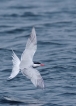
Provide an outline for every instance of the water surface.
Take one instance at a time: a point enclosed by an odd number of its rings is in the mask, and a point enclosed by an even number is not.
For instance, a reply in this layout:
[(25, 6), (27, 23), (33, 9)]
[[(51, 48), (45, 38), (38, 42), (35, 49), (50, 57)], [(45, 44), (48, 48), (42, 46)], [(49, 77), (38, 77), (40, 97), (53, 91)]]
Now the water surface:
[[(31, 0), (20, 0), (22, 1), (16, 0), (0, 0), (0, 106), (30, 106), (75, 106), (76, 104), (76, 1), (74, 0), (37, 0), (39, 1)], [(38, 44), (38, 48), (36, 54), (34, 58), (35, 61), (41, 62), (45, 64), (45, 66), (43, 67), (38, 68), (44, 80), (45, 84), (45, 88), (44, 90), (35, 88), (31, 82), (30, 80), (29, 80), (20, 73), (17, 77), (10, 81), (7, 81), (12, 69), (12, 53), (11, 49), (13, 49), (18, 56), (20, 58), (23, 51), (25, 47), (26, 42), (31, 32), (31, 30), (33, 26), (36, 28)], [(18, 102), (18, 103), (6, 101), (4, 100), (4, 96), (12, 98), (19, 101), (24, 101), (24, 103), (22, 103)]]

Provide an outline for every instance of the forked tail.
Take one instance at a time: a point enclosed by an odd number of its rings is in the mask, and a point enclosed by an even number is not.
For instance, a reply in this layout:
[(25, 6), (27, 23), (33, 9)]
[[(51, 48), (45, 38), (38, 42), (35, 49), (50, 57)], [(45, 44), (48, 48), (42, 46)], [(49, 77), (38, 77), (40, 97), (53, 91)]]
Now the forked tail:
[(8, 80), (12, 79), (17, 76), (20, 70), (19, 68), (20, 62), (19, 58), (17, 56), (13, 50), (11, 51), (13, 51), (12, 58), (13, 65), (11, 74), (8, 78)]

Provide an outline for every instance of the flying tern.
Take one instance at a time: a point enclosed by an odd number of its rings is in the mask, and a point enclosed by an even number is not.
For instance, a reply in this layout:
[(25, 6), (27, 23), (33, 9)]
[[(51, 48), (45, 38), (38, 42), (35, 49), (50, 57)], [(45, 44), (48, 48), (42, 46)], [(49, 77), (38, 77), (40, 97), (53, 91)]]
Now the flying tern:
[(45, 65), (38, 62), (33, 62), (33, 57), (37, 49), (37, 41), (35, 28), (33, 26), (32, 31), (29, 38), (28, 38), (25, 49), (22, 54), (21, 56), (21, 60), (19, 59), (17, 55), (16, 55), (14, 51), (13, 50), (12, 58), (13, 66), (11, 74), (8, 79), (10, 79), (8, 80), (12, 79), (17, 76), (20, 71), (21, 71), (23, 75), (27, 77), (27, 78), (31, 80), (31, 81), (34, 85), (36, 87), (44, 88), (44, 82), (42, 77), (39, 72), (39, 71), (35, 68), (39, 66), (43, 66)]

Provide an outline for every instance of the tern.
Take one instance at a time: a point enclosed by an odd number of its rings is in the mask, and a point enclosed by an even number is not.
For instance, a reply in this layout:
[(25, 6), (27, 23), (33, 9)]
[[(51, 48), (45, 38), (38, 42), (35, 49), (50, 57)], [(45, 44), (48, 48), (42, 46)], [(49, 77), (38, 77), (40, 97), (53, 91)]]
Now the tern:
[(8, 78), (10, 80), (17, 76), (20, 71), (21, 71), (23, 75), (27, 77), (27, 78), (31, 80), (31, 81), (34, 85), (36, 87), (44, 88), (44, 82), (42, 77), (39, 72), (39, 71), (35, 68), (39, 66), (43, 66), (45, 65), (38, 62), (33, 62), (33, 57), (37, 49), (37, 41), (35, 28), (33, 26), (32, 31), (29, 38), (28, 38), (25, 49), (22, 54), (21, 56), (21, 60), (19, 59), (17, 55), (16, 55), (14, 51), (13, 50), (12, 57), (13, 66), (11, 74)]

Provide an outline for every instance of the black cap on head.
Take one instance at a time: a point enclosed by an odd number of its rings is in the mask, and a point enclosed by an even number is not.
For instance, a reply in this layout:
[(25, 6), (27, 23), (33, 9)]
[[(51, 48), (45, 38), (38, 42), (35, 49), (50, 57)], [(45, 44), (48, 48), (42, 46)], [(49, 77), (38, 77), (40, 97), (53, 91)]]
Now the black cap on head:
[(34, 62), (34, 64), (42, 64), (39, 62)]

